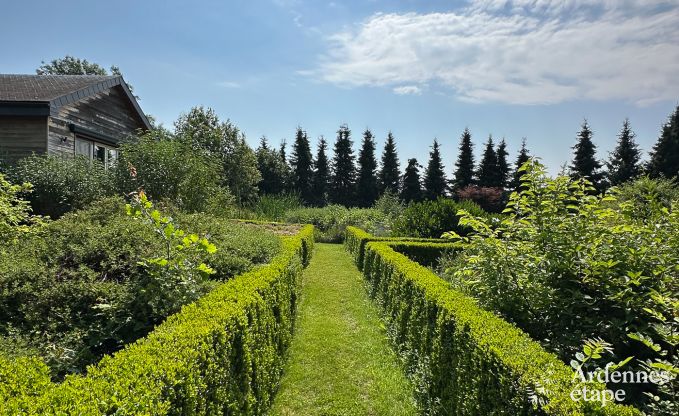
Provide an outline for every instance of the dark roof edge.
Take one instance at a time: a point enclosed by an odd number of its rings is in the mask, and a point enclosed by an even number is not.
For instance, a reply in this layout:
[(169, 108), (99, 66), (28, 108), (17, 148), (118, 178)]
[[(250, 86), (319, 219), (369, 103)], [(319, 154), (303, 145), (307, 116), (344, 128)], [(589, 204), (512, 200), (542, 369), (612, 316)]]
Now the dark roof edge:
[(116, 76), (101, 81), (86, 87), (55, 98), (49, 102), (53, 114), (59, 107), (76, 102), (85, 98), (112, 88), (116, 86), (120, 86), (124, 92), (145, 128), (150, 130), (152, 127), (148, 119), (140, 107), (136, 99), (129, 89), (122, 76)]
[(49, 102), (19, 101), (0, 101), (0, 116), (27, 116), (31, 117), (36, 116), (50, 116), (50, 106)]

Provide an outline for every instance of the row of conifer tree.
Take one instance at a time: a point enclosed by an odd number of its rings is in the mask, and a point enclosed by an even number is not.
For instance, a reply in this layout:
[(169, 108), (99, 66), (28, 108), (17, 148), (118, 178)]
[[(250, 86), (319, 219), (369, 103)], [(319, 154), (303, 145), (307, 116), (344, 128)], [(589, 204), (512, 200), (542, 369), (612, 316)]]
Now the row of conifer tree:
[[(387, 136), (378, 166), (375, 137), (368, 128), (363, 132), (360, 149), (356, 155), (353, 149), (352, 133), (347, 125), (341, 125), (337, 133), (331, 160), (328, 155), (328, 143), (321, 136), (314, 158), (307, 133), (298, 126), (289, 158), (286, 152), (285, 140), (279, 148), (272, 148), (264, 137), (256, 151), (257, 162), (262, 178), (258, 188), (262, 194), (297, 193), (305, 204), (321, 206), (329, 203), (365, 207), (372, 206), (384, 192), (396, 193), (405, 202), (449, 196), (469, 187), (489, 188), (511, 191), (517, 188), (520, 182), (519, 167), (531, 157), (524, 138), (514, 162), (510, 164), (504, 138), (496, 144), (491, 136), (486, 140), (480, 162), (476, 165), (471, 134), (467, 128), (462, 133), (452, 178), (447, 178), (438, 141), (434, 139), (426, 167), (421, 166), (415, 158), (408, 159), (402, 175), (395, 139), (391, 131)], [(606, 161), (597, 159), (592, 130), (585, 119), (578, 134), (569, 171), (573, 177), (587, 177), (599, 191), (645, 174), (655, 177), (676, 178), (679, 174), (679, 105), (662, 129), (661, 135), (650, 153), (650, 160), (642, 163), (642, 154), (628, 120), (624, 121), (615, 149)]]

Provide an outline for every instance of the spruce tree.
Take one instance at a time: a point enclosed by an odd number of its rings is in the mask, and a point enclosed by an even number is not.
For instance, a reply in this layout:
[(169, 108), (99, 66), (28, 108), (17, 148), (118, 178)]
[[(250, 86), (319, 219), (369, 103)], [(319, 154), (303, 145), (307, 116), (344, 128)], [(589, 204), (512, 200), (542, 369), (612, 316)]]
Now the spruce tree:
[(332, 203), (340, 204), (346, 206), (353, 206), (355, 195), (355, 182), (356, 170), (354, 162), (355, 157), (353, 153), (353, 143), (351, 139), (351, 132), (347, 125), (342, 125), (338, 131), (338, 135), (334, 147), (334, 154), (332, 164), (332, 174), (330, 186), (331, 190), (330, 199)]
[(398, 193), (399, 185), (399, 162), (394, 138), (391, 132), (389, 131), (382, 155), (381, 162), (381, 169), (379, 173), (379, 187), (380, 193), (389, 192)]
[(510, 187), (512, 191), (518, 191), (521, 185), (521, 179), (525, 172), (520, 169), (525, 163), (529, 161), (530, 157), (529, 151), (526, 146), (526, 140), (525, 136), (522, 140), (521, 148), (516, 158), (514, 172)]
[(593, 133), (589, 126), (587, 120), (584, 120), (582, 127), (577, 136), (577, 142), (573, 147), (574, 157), (570, 167), (572, 178), (585, 178), (589, 180), (597, 190), (601, 189), (601, 183), (602, 175), (600, 171), (602, 165), (596, 158), (596, 146), (592, 140)]
[(326, 153), (327, 149), (327, 144), (324, 138), (321, 137), (318, 145), (317, 154), (314, 164), (313, 188), (314, 201), (314, 205), (319, 206), (325, 206), (328, 198), (329, 180), (329, 165)]
[(376, 175), (377, 163), (375, 156), (375, 142), (372, 134), (370, 130), (366, 129), (363, 136), (362, 146), (359, 153), (358, 162), (358, 172), (356, 202), (360, 207), (372, 207), (378, 197), (378, 184)]
[(283, 185), (283, 191), (290, 191), (292, 186), (292, 174), (288, 160), (286, 151), (287, 147), (287, 143), (285, 139), (283, 139), (279, 147), (278, 154), (283, 167), (283, 175), (282, 179)]
[(427, 167), (425, 171), (425, 176), (423, 181), (424, 187), (424, 198), (434, 200), (445, 195), (446, 187), (446, 181), (444, 168), (441, 157), (440, 150), (440, 146), (435, 138), (433, 143)]
[(679, 177), (679, 105), (662, 129), (661, 135), (651, 151), (651, 158), (648, 168), (649, 174), (653, 177), (658, 177), (675, 178)]
[(507, 160), (508, 154), (506, 147), (506, 142), (504, 137), (499, 144), (496, 151), (497, 163), (498, 181), (497, 185), (503, 189), (507, 187), (509, 179), (510, 174), (510, 170), (509, 165)]
[(492, 136), (489, 136), (488, 140), (486, 143), (484, 152), (478, 169), (477, 178), (478, 185), (482, 187), (499, 187), (498, 161), (493, 142)]
[(415, 158), (408, 159), (408, 164), (405, 170), (402, 182), (402, 188), (400, 196), (400, 199), (407, 203), (412, 202), (417, 202), (422, 200), (422, 196), (423, 194), (419, 170), (421, 167)]
[(635, 135), (630, 126), (629, 120), (625, 119), (622, 129), (618, 136), (618, 142), (614, 151), (610, 156), (610, 160), (607, 164), (607, 177), (609, 184), (613, 186), (621, 184), (637, 177), (641, 172), (640, 162), (641, 156), (640, 150), (634, 139)]
[(291, 156), (292, 178), (292, 185), (294, 190), (299, 193), (300, 197), (305, 204), (310, 204), (313, 198), (312, 189), (313, 163), (311, 151), (307, 133), (298, 127), (296, 133), (296, 137), (293, 146), (293, 152)]
[(283, 176), (285, 172), (285, 167), (280, 159), (279, 154), (276, 150), (269, 147), (266, 137), (262, 137), (259, 146), (256, 151), (257, 164), (261, 177), (258, 187), (260, 194), (280, 194), (284, 189)]
[(474, 183), (474, 165), (473, 144), (471, 140), (471, 134), (468, 128), (466, 128), (463, 133), (460, 139), (459, 151), (458, 158), (455, 164), (456, 168), (454, 173), (453, 186), (456, 191)]

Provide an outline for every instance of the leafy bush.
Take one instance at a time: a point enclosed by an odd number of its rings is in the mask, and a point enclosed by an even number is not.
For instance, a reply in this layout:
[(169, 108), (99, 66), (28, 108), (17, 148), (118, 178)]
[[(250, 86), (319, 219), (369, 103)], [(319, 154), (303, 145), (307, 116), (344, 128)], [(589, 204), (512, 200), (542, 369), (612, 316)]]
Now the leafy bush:
[(151, 200), (169, 201), (181, 209), (190, 212), (206, 211), (210, 207), (214, 207), (213, 200), (218, 198), (221, 204), (232, 204), (233, 200), (227, 189), (220, 186), (222, 179), (222, 168), (218, 160), (204, 155), (180, 140), (176, 140), (166, 132), (161, 130), (151, 130), (134, 141), (122, 145), (119, 160), (115, 174), (117, 189), (124, 194), (129, 194), (142, 188)]
[[(160, 293), (142, 262), (166, 254), (167, 246), (154, 228), (125, 215), (125, 208), (122, 199), (110, 198), (98, 202), (86, 210), (70, 213), (46, 226), (38, 235), (31, 235), (18, 241), (14, 247), (0, 254), (0, 335), (7, 335), (15, 331), (30, 339), (57, 376), (82, 370), (84, 366), (144, 335), (186, 301), (171, 298), (172, 288)], [(216, 255), (200, 254), (194, 261), (209, 263), (215, 270), (213, 281), (223, 281), (270, 260), (279, 247), (279, 240), (273, 234), (242, 225), (229, 223), (206, 214), (175, 215), (176, 226), (206, 237), (217, 246)], [(210, 281), (202, 281), (193, 286), (194, 294), (191, 299), (208, 292), (216, 283)], [(158, 308), (148, 302), (155, 297), (163, 298), (163, 293), (170, 295), (166, 307)]]
[(470, 201), (456, 202), (451, 199), (439, 198), (438, 200), (430, 201), (417, 202), (409, 204), (395, 220), (393, 224), (392, 235), (397, 236), (417, 237), (426, 238), (440, 238), (442, 234), (448, 231), (454, 230), (462, 235), (466, 234), (468, 229), (460, 226), (458, 211), (463, 209), (479, 216), (488, 216), (482, 208), (476, 204)]
[(619, 202), (629, 202), (628, 208), (631, 209), (630, 215), (635, 217), (649, 219), (663, 207), (670, 209), (673, 201), (679, 201), (679, 186), (674, 180), (661, 178), (653, 179), (645, 176), (638, 179), (624, 183), (618, 186), (611, 191)]
[(100, 162), (86, 160), (84, 157), (66, 158), (55, 156), (41, 156), (33, 155), (18, 161), (16, 165), (8, 173), (14, 183), (32, 183), (32, 192), (26, 194), (26, 199), (30, 202), (35, 214), (57, 218), (70, 211), (81, 208), (105, 196), (113, 195), (115, 190), (111, 175)]
[(32, 210), (29, 202), (21, 198), (21, 195), (30, 194), (33, 185), (26, 183), (19, 185), (14, 185), (7, 181), (4, 175), (0, 173), (0, 242), (3, 246), (14, 242), (18, 239), (30, 232), (35, 231), (38, 226), (44, 224), (42, 219), (31, 214)]
[(285, 214), (285, 222), (291, 223), (308, 224), (314, 224), (316, 231), (316, 237), (317, 241), (334, 243), (343, 241), (345, 230), (347, 226), (355, 226), (370, 230), (377, 234), (386, 234), (389, 228), (387, 215), (377, 209), (369, 208), (349, 208), (339, 205), (330, 205), (322, 208), (302, 208), (289, 211)]
[[(569, 368), (520, 330), (493, 314), (478, 307), (474, 300), (451, 288), (449, 284), (424, 267), (415, 263), (382, 242), (370, 242), (365, 247), (364, 274), (370, 285), (371, 294), (383, 308), (389, 335), (403, 358), (407, 369), (417, 386), (417, 397), (426, 414), (454, 415), (461, 414), (488, 415), (492, 414), (525, 415), (639, 415), (638, 410), (613, 404), (602, 408), (601, 403), (571, 400), (570, 393), (577, 385)], [(350, 227), (347, 242), (352, 244), (350, 250), (356, 253), (357, 242), (370, 235)], [(593, 383), (590, 387), (602, 387)]]
[[(618, 359), (634, 356), (637, 360), (629, 364), (634, 369), (646, 366), (668, 371), (675, 380), (660, 387), (646, 384), (624, 385), (628, 399), (637, 404), (645, 403), (642, 391), (658, 397), (649, 402), (677, 403), (679, 364), (678, 343), (679, 317), (679, 207), (676, 201), (668, 208), (662, 204), (644, 202), (644, 215), (640, 216), (637, 198), (618, 201), (614, 192), (607, 196), (591, 196), (592, 186), (585, 181), (574, 181), (567, 177), (548, 178), (543, 167), (535, 162), (525, 165), (521, 193), (512, 195), (507, 209), (508, 217), (494, 230), (483, 220), (466, 213), (459, 222), (475, 230), (469, 238), (460, 238), (466, 245), (464, 252), (448, 258), (444, 275), (456, 288), (472, 295), (485, 307), (496, 312), (525, 330), (564, 360), (569, 360), (577, 353), (584, 339), (601, 338), (612, 345)], [(676, 407), (665, 411), (654, 410), (654, 414), (675, 414)], [(635, 196), (637, 185), (630, 185), (625, 191)]]
[[(291, 341), (299, 282), (303, 266), (307, 264), (313, 247), (313, 227), (306, 227), (297, 235), (283, 238), (281, 251), (269, 264), (246, 273), (218, 286), (209, 294), (170, 317), (149, 335), (112, 356), (107, 356), (95, 366), (89, 368), (87, 376), (70, 376), (62, 383), (49, 385), (36, 394), (27, 391), (9, 398), (0, 396), (0, 414), (26, 414), (30, 415), (53, 414), (177, 414), (206, 415), (218, 414), (263, 415), (268, 410), (282, 374), (285, 353)], [(7, 365), (0, 361), (0, 375)]]
[(253, 208), (254, 213), (259, 220), (278, 221), (283, 221), (288, 211), (302, 208), (302, 203), (298, 194), (281, 194), (277, 195), (261, 195)]

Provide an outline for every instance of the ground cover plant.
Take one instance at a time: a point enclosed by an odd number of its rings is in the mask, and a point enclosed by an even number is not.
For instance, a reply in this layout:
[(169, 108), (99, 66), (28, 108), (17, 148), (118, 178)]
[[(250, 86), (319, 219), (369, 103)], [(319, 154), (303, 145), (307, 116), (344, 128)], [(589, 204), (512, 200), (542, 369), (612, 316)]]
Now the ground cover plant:
[(443, 264), (442, 274), (455, 288), (473, 296), (487, 309), (494, 311), (523, 329), (566, 362), (579, 355), (582, 343), (589, 339), (601, 339), (612, 353), (606, 359), (617, 362), (633, 356), (627, 366), (633, 370), (651, 369), (666, 372), (668, 379), (663, 382), (619, 385), (627, 392), (627, 402), (635, 403), (650, 414), (676, 415), (678, 399), (677, 392), (679, 326), (679, 210), (677, 201), (664, 200), (651, 192), (641, 196), (645, 188), (657, 189), (644, 182), (604, 195), (595, 195), (588, 181), (560, 176), (554, 179), (548, 178), (543, 167), (537, 161), (523, 165), (522, 193), (512, 195), (506, 211), (508, 215), (496, 229), (482, 219), (463, 212), (460, 222), (474, 230), (467, 238), (450, 232), (450, 237), (465, 244), (464, 250), (451, 255)]
[[(48, 363), (52, 375), (59, 378), (68, 373), (83, 371), (86, 365), (144, 335), (183, 305), (203, 296), (220, 281), (225, 281), (258, 265), (268, 263), (279, 249), (280, 241), (273, 233), (224, 220), (207, 214), (188, 214), (174, 212), (171, 219), (147, 211), (146, 221), (126, 214), (124, 201), (118, 197), (100, 201), (83, 210), (73, 212), (17, 240), (15, 244), (0, 249), (0, 334), (7, 340), (2, 345), (24, 346), (27, 353), (40, 355)], [(192, 273), (190, 265), (201, 266), (209, 267)], [(203, 247), (205, 237), (216, 251)], [(184, 235), (175, 235), (180, 230), (184, 230)]]

